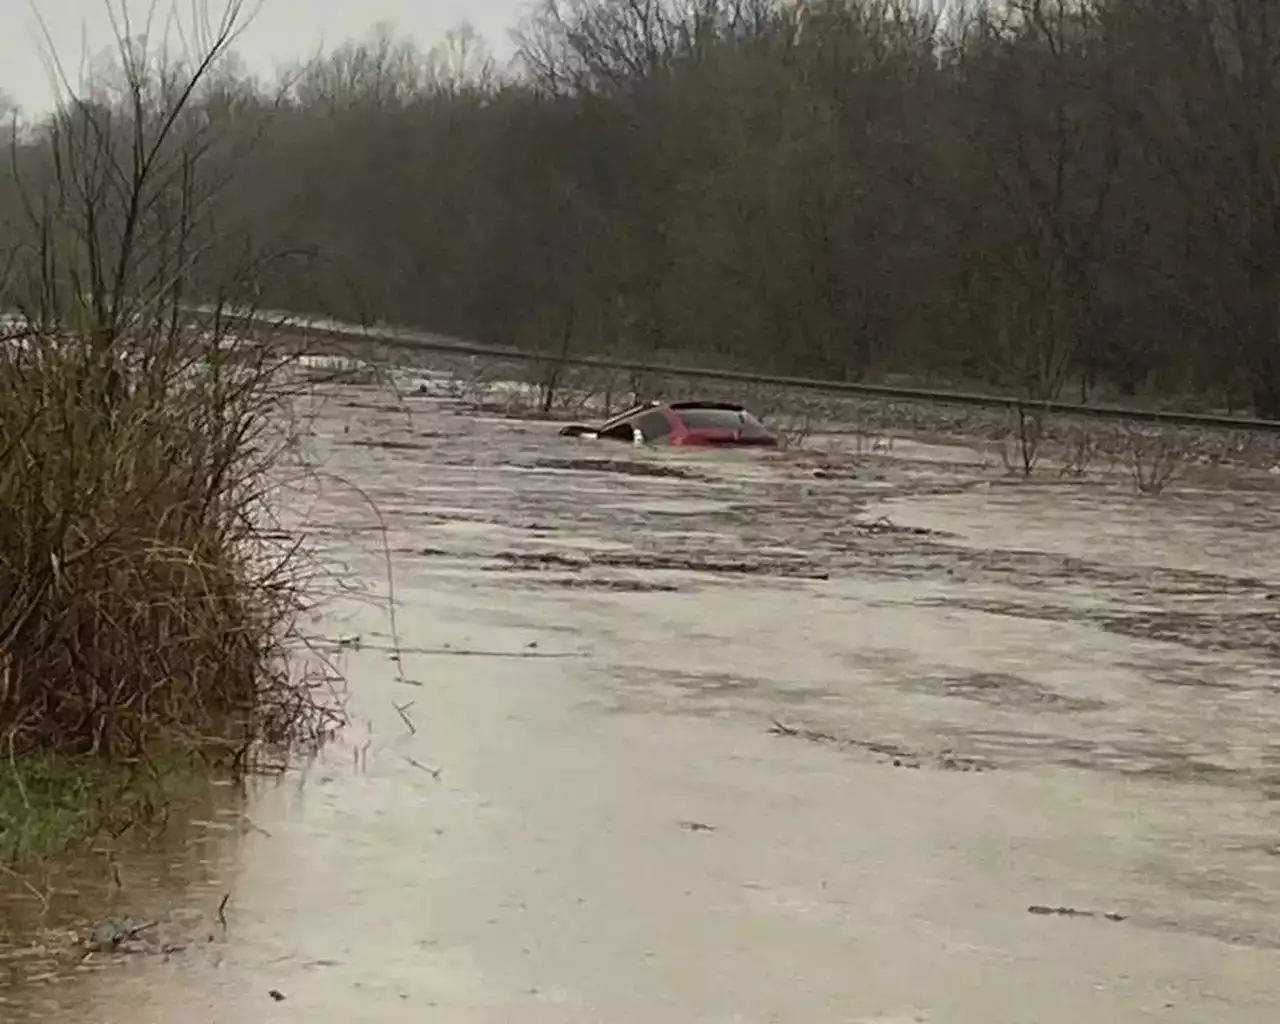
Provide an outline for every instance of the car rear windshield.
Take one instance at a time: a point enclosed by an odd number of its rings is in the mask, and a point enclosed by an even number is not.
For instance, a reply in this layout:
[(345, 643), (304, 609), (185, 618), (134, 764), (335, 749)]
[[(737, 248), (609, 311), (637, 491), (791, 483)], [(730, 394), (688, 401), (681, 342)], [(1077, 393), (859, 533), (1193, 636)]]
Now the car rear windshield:
[(674, 412), (689, 429), (726, 429), (738, 431), (744, 436), (769, 436), (769, 432), (760, 421), (745, 411), (726, 409), (704, 408), (679, 408)]

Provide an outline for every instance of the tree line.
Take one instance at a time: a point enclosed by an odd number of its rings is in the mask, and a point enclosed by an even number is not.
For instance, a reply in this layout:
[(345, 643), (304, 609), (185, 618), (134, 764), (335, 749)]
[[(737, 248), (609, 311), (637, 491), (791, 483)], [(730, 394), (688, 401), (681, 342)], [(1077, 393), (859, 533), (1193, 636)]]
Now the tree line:
[[(112, 206), (109, 180), (93, 232), (79, 218), (56, 239), (30, 206), (59, 172), (59, 152), (162, 109), (174, 81), (156, 52), (138, 57), (143, 82), (106, 61), (48, 120), (18, 126), (0, 182), (1, 280), (10, 306), (60, 246), (113, 245), (115, 222), (145, 219), (154, 238), (179, 219), (194, 225), (180, 249), (202, 268), (183, 280), (208, 300), (234, 278), (265, 307), (400, 324), (543, 351), (682, 360), (850, 380), (903, 379), (995, 387), (1042, 399), (1139, 396), (1280, 418), (1280, 4), (1267, 0), (973, 0), (968, 4), (899, 0), (546, 0), (520, 28), (515, 62), (500, 68), (465, 27), (425, 51), (386, 27), (262, 82), (227, 55), (210, 71), (168, 137), (199, 147), (200, 163), (172, 157), (172, 175), (200, 174), (199, 189), (160, 190), (143, 210)], [(179, 217), (177, 195), (200, 205), (201, 218)]]

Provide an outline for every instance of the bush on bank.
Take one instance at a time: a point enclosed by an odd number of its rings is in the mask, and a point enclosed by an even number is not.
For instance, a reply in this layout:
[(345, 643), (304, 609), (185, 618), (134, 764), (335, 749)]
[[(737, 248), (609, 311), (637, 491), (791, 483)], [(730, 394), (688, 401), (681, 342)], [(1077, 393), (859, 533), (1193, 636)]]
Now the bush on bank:
[[(92, 334), (33, 332), (0, 346), (0, 756), (0, 826), (9, 838), (6, 849), (33, 852), (118, 824), (119, 799), (95, 812), (104, 764), (156, 791), (134, 807), (139, 816), (163, 799), (163, 778), (196, 764), (245, 765), (256, 743), (285, 743), (325, 727), (328, 712), (286, 662), (286, 646), (301, 604), (297, 551), (272, 546), (261, 527), (268, 473), (280, 452), (282, 387), (275, 367), (264, 358), (246, 360), (214, 341), (154, 323), (120, 335), (105, 345)], [(27, 850), (14, 834), (49, 835)], [(48, 828), (59, 814), (72, 824)]]
[(244, 770), (264, 747), (316, 736), (336, 723), (332, 713), (286, 659), (304, 584), (297, 552), (265, 531), (273, 469), (289, 447), (288, 394), (267, 340), (242, 325), (233, 339), (215, 313), (196, 323), (190, 307), (207, 302), (218, 308), (251, 304), (271, 264), (251, 226), (226, 218), (221, 197), (244, 152), (234, 129), (241, 112), (221, 75), (253, 10), (242, 0), (172, 11), (163, 33), (132, 34), (124, 8), (111, 7), (117, 44), (79, 91), (69, 89), (50, 116), (13, 129), (0, 173), (0, 312), (22, 311), (0, 323), (0, 840), (0, 860), (49, 852), (156, 815), (185, 777), (199, 782), (213, 764)]

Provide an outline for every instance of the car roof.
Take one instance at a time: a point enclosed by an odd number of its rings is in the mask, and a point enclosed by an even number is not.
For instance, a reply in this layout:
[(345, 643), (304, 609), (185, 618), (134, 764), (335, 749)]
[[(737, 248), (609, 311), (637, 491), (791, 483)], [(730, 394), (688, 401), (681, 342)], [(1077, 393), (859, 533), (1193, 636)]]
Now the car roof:
[(742, 404), (713, 400), (684, 400), (672, 402), (657, 400), (651, 401), (635, 406), (610, 418), (600, 425), (597, 431), (605, 431), (625, 423), (629, 420), (648, 412), (669, 410), (676, 413), (685, 410), (714, 410), (747, 413), (746, 409)]
[(662, 408), (664, 404), (656, 401), (652, 401), (628, 409), (606, 420), (599, 429), (604, 430), (624, 422), (640, 414), (657, 409)]

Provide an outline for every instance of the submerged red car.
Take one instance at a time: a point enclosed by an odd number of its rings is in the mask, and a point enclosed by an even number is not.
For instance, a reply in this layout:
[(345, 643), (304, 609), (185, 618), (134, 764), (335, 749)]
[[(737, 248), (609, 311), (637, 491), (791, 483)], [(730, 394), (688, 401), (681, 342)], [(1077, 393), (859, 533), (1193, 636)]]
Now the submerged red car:
[(777, 446), (778, 439), (762, 422), (740, 405), (713, 401), (658, 402), (654, 401), (628, 410), (596, 428), (574, 423), (561, 429), (561, 435), (627, 441), (635, 443), (662, 443), (681, 446)]

